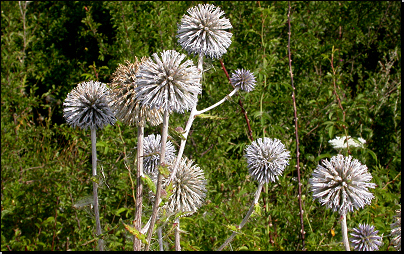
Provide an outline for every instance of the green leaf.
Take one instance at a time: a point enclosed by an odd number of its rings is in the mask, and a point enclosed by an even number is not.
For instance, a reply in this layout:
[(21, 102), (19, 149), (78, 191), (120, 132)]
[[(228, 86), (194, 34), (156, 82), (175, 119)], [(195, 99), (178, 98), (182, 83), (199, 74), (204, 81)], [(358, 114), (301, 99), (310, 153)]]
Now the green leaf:
[(166, 178), (169, 176), (170, 172), (167, 165), (164, 166), (160, 165), (159, 164), (158, 170), (160, 173), (161, 174)]
[(156, 186), (153, 181), (152, 181), (148, 175), (144, 174), (143, 178), (142, 176), (141, 178), (144, 184), (147, 185), (150, 190), (155, 194), (156, 194)]
[(130, 233), (140, 240), (143, 241), (141, 242), (147, 245), (148, 243), (146, 239), (146, 235), (145, 235), (141, 233), (136, 229), (133, 227), (122, 222), (126, 230), (130, 231), (128, 232)]
[(198, 117), (207, 119), (220, 120), (228, 119), (224, 117), (220, 117), (207, 114), (199, 114), (197, 115), (195, 116)]

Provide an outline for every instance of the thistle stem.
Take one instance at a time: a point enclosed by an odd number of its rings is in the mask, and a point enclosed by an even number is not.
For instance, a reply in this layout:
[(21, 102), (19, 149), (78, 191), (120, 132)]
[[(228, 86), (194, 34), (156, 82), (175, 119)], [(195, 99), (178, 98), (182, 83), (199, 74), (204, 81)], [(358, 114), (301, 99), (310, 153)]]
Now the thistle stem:
[[(148, 251), (150, 247), (150, 244), (154, 226), (156, 221), (160, 200), (162, 188), (162, 181), (163, 175), (162, 175), (159, 170), (158, 175), (156, 192), (155, 201), (153, 207), (152, 215), (150, 225), (148, 230), (147, 239), (147, 244), (144, 251)], [(164, 112), (163, 125), (161, 141), (160, 163), (161, 166), (164, 166), (166, 145), (168, 132), (169, 114), (167, 110)]]
[[(263, 183), (260, 183), (255, 194), (255, 196), (252, 204), (249, 210), (244, 218), (240, 224), (239, 223), (238, 229), (241, 230), (241, 228), (245, 225), (255, 208), (255, 204), (257, 204), (260, 196), (261, 190), (262, 192)], [(218, 248), (218, 251), (222, 251), (233, 239), (236, 235), (238, 233), (234, 232), (233, 232), (231, 236)]]
[[(98, 200), (98, 186), (97, 182), (93, 179), (93, 192), (94, 204), (94, 208), (96, 223), (96, 235), (99, 236), (101, 235), (101, 228), (99, 215)], [(95, 178), (96, 178), (97, 174), (97, 165), (96, 144), (96, 129), (91, 129), (91, 133), (92, 153), (92, 174), (93, 178)], [(103, 251), (103, 248), (102, 239), (98, 239), (98, 247), (99, 251)]]
[(218, 106), (227, 100), (235, 94), (239, 89), (239, 87), (236, 87), (232, 92), (224, 97), (224, 98), (213, 105), (200, 111), (198, 111), (197, 110), (196, 115), (202, 114)]
[(158, 227), (157, 231), (159, 244), (160, 249), (158, 250), (163, 251), (164, 251), (163, 245), (162, 234), (162, 227)]
[[(142, 226), (141, 220), (142, 214), (142, 195), (143, 187), (141, 178), (143, 175), (143, 152), (144, 126), (140, 125), (138, 126), (138, 130), (137, 137), (138, 135), (137, 154), (137, 179), (136, 202), (136, 208), (134, 225), (137, 230), (140, 231)], [(134, 251), (140, 251), (141, 249), (141, 240), (139, 239), (134, 235), (133, 241), (133, 245)]]
[(350, 251), (349, 243), (348, 239), (347, 228), (346, 218), (346, 214), (341, 216), (341, 224), (343, 240), (344, 246), (346, 251)]
[(180, 226), (180, 222), (179, 218), (176, 218), (175, 223), (176, 223), (175, 234), (175, 250), (177, 251), (181, 251), (180, 240), (180, 232), (179, 228)]
[[(171, 173), (169, 179), (168, 184), (172, 181), (182, 157), (185, 147), (188, 135), (194, 120), (196, 116), (204, 113), (218, 106), (227, 100), (235, 94), (239, 89), (237, 86), (230, 94), (229, 94), (224, 97), (223, 99), (211, 106), (202, 110), (198, 111), (196, 108), (196, 103), (195, 105), (192, 109), (185, 128), (183, 135), (184, 139), (181, 140), (180, 148), (175, 162), (174, 169)], [(198, 68), (202, 71), (203, 65), (203, 56), (199, 56), (198, 64)]]

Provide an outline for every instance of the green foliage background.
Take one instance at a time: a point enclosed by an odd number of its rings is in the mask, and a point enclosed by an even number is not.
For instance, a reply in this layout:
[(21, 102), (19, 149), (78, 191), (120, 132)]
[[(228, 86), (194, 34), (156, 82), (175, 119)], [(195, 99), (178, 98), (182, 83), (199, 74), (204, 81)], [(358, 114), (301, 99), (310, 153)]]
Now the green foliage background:
[[(90, 132), (68, 127), (62, 115), (62, 104), (67, 94), (80, 82), (92, 79), (107, 83), (119, 63), (170, 49), (185, 53), (175, 39), (178, 24), (188, 8), (204, 1), (163, 2), (35, 1), (30, 3), (1, 1), (1, 250), (95, 250), (94, 217), (86, 199), (91, 193), (91, 149)], [(300, 161), (306, 250), (343, 250), (339, 216), (312, 200), (308, 180), (321, 159), (338, 154), (327, 142), (332, 138), (345, 135), (343, 124), (351, 137), (363, 137), (367, 142), (364, 149), (350, 150), (351, 155), (367, 165), (377, 186), (372, 205), (349, 214), (347, 221), (349, 230), (361, 223), (372, 223), (384, 236), (382, 250), (392, 250), (389, 233), (394, 213), (401, 203), (401, 3), (378, 1), (367, 2), (360, 1), (322, 2), (291, 2), (291, 49), (298, 119)], [(241, 99), (250, 119), (254, 139), (264, 137), (279, 138), (293, 154), (290, 165), (276, 184), (267, 184), (260, 198), (261, 213), (250, 220), (231, 244), (233, 250), (301, 250), (299, 208), (297, 196), (296, 143), (287, 48), (288, 29), (287, 20), (288, 2), (250, 2), (214, 1), (209, 3), (220, 6), (233, 26), (232, 44), (222, 58), (229, 73), (241, 68), (252, 70), (257, 78), (257, 88), (251, 93), (242, 93), (209, 113), (225, 119), (218, 120), (197, 118), (192, 128), (184, 154), (199, 164), (208, 179), (208, 194), (206, 203), (194, 216), (181, 218), (181, 243), (183, 250), (213, 250), (218, 248), (232, 232), (226, 226), (239, 224), (249, 208), (258, 184), (250, 179), (243, 155), (244, 148), (250, 144), (245, 120), (237, 101)], [(104, 183), (99, 191), (100, 213), (106, 247), (110, 250), (132, 250), (131, 236), (120, 221), (130, 224), (135, 212), (129, 173), (124, 162), (132, 169), (136, 143), (136, 129), (118, 123), (97, 132), (99, 168), (105, 173)], [(198, 110), (210, 106), (232, 90), (218, 60), (206, 62), (202, 96), (199, 101)], [(171, 127), (184, 126), (188, 115), (174, 115), (170, 119)], [(169, 224), (165, 230), (166, 249), (173, 249), (174, 234)], [(145, 134), (160, 133), (160, 127), (146, 127)], [(344, 114), (337, 104), (333, 80), (344, 109)], [(144, 222), (150, 214), (150, 204), (145, 204)], [(335, 75), (330, 63), (332, 53)], [(196, 62), (196, 57), (188, 56)]]

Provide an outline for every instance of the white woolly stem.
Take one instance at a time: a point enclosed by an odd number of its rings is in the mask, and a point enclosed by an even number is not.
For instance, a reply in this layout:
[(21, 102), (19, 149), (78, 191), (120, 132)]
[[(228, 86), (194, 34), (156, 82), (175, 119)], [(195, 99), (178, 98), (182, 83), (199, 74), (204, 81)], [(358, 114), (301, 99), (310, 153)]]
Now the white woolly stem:
[[(93, 192), (94, 206), (94, 210), (96, 222), (96, 235), (99, 236), (101, 235), (101, 228), (99, 215), (98, 200), (98, 185), (95, 181), (95, 179), (93, 179)], [(93, 178), (96, 178), (97, 174), (97, 165), (96, 144), (96, 129), (91, 129), (91, 133), (92, 153), (92, 174)], [(102, 239), (98, 239), (98, 247), (99, 251), (103, 251), (103, 248)]]
[(164, 251), (163, 245), (162, 234), (162, 227), (158, 227), (157, 231), (159, 244), (160, 249), (158, 250), (163, 251)]
[(180, 229), (179, 231), (180, 226), (180, 222), (179, 218), (176, 218), (175, 222), (173, 222), (177, 224), (175, 230), (175, 250), (177, 251), (181, 251), (180, 240)]
[[(155, 201), (153, 207), (152, 215), (150, 225), (148, 230), (147, 239), (147, 244), (144, 251), (148, 251), (150, 247), (150, 244), (154, 226), (157, 218), (158, 208), (161, 200), (160, 200), (162, 188), (162, 179), (163, 177), (159, 170), (158, 175), (156, 192)], [(167, 110), (164, 112), (163, 125), (161, 141), (160, 163), (161, 166), (164, 166), (165, 156), (166, 145), (168, 132), (169, 114)]]
[(230, 94), (226, 95), (223, 99), (211, 106), (203, 110), (199, 111), (196, 112), (196, 115), (202, 114), (218, 106), (227, 100), (236, 93), (239, 89), (239, 87), (236, 87)]
[(346, 214), (344, 215), (342, 215), (341, 222), (342, 233), (344, 246), (346, 251), (350, 251), (349, 243), (348, 239), (347, 228), (346, 218)]
[[(138, 130), (137, 137), (138, 135), (137, 154), (137, 179), (136, 202), (136, 207), (134, 225), (137, 230), (140, 231), (142, 226), (141, 218), (142, 216), (142, 194), (143, 188), (142, 181), (141, 177), (143, 176), (143, 153), (144, 147), (143, 149), (144, 131), (144, 126), (140, 125), (138, 126)], [(133, 245), (134, 251), (140, 251), (141, 249), (141, 240), (140, 240), (134, 235), (133, 241)]]
[[(174, 169), (171, 173), (168, 182), (168, 184), (172, 181), (176, 172), (182, 157), (185, 147), (187, 140), (188, 135), (194, 120), (196, 116), (204, 113), (218, 106), (227, 100), (236, 93), (239, 89), (237, 86), (231, 93), (225, 96), (222, 100), (207, 108), (200, 111), (199, 112), (196, 108), (197, 102), (192, 109), (185, 128), (183, 135), (184, 139), (182, 139), (176, 160), (175, 159)], [(199, 54), (198, 65), (198, 70), (199, 68), (203, 74), (203, 56)]]
[[(197, 114), (198, 110), (196, 109), (197, 103), (196, 101), (191, 111), (190, 115), (183, 134), (184, 139), (181, 140), (180, 148), (177, 155), (173, 169), (168, 180), (167, 185), (172, 181), (175, 175), (180, 162), (184, 151), (188, 135), (191, 127), (193, 123), (194, 119)], [(198, 69), (199, 69), (201, 73), (201, 78), (203, 74), (203, 56), (201, 53), (198, 58)]]
[[(260, 196), (261, 190), (262, 192), (263, 183), (260, 183), (256, 192), (255, 195), (253, 202), (249, 210), (243, 220), (238, 226), (239, 230), (245, 225), (255, 208), (255, 204), (257, 204)], [(224, 249), (233, 239), (236, 235), (238, 233), (234, 232), (233, 232), (231, 236), (218, 248), (218, 251), (220, 251)]]

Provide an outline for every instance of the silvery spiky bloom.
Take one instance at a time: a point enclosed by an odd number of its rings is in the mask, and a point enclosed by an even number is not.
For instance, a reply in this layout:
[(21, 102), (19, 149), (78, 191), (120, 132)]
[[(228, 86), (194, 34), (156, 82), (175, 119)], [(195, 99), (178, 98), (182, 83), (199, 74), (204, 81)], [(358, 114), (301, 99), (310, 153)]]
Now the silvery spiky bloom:
[(374, 198), (373, 194), (369, 192), (367, 188), (375, 188), (376, 184), (368, 182), (373, 178), (367, 170), (367, 166), (362, 164), (356, 159), (352, 160), (351, 156), (346, 157), (340, 154), (336, 156), (334, 156), (329, 160), (322, 160), (323, 167), (319, 164), (312, 174), (312, 176), (309, 180), (314, 199), (318, 199), (321, 204), (334, 211), (338, 211), (341, 215), (345, 215), (348, 211), (352, 212), (354, 207), (355, 209), (363, 208), (365, 204), (370, 204), (372, 199)]
[(242, 90), (247, 92), (251, 92), (254, 88), (256, 81), (254, 75), (249, 70), (239, 69), (232, 73), (232, 77), (230, 79), (231, 84), (235, 87), (239, 87)]
[(77, 126), (82, 129), (88, 129), (86, 128), (95, 129), (102, 128), (109, 124), (113, 124), (117, 121), (112, 111), (108, 105), (110, 101), (110, 89), (103, 83), (96, 81), (82, 82), (68, 94), (63, 104), (64, 108), (64, 116), (66, 119), (67, 123), (75, 127)]
[[(328, 141), (333, 147), (335, 149), (346, 149), (347, 147), (346, 136), (342, 136), (344, 137), (337, 137), (334, 139)], [(358, 140), (360, 142), (357, 142), (349, 136), (348, 137), (348, 146), (351, 147), (363, 147), (363, 145), (367, 142), (364, 139), (359, 137)]]
[(192, 108), (197, 102), (197, 95), (202, 92), (200, 81), (201, 77), (201, 73), (190, 59), (181, 63), (186, 56), (185, 54), (181, 54), (174, 50), (167, 50), (160, 53), (161, 59), (155, 52), (151, 57), (155, 60), (148, 59), (141, 65), (136, 77), (136, 98), (141, 101), (141, 105), (148, 105), (152, 110), (153, 108), (166, 110), (170, 113), (174, 111), (181, 113)]
[[(172, 182), (173, 186), (172, 194), (164, 205), (163, 208), (167, 209), (168, 214), (173, 214), (181, 212), (186, 213), (182, 216), (187, 216), (196, 212), (202, 205), (205, 199), (207, 191), (206, 186), (207, 182), (203, 172), (198, 165), (191, 160), (186, 158), (182, 158)], [(165, 188), (169, 179), (163, 178), (162, 186)], [(173, 169), (173, 164), (169, 164), (169, 169), (171, 173)], [(157, 179), (155, 176), (151, 178), (155, 183)], [(154, 194), (150, 192), (152, 201), (154, 198)]]
[(191, 54), (200, 54), (219, 59), (223, 54), (227, 52), (227, 48), (230, 46), (231, 42), (232, 33), (225, 31), (225, 29), (230, 29), (232, 26), (228, 18), (220, 17), (225, 14), (220, 8), (210, 4), (199, 4), (199, 5), (188, 9), (187, 11), (189, 15), (184, 15), (180, 24), (178, 24), (178, 33), (176, 37), (179, 38), (178, 42), (185, 50)]
[(272, 139), (265, 137), (263, 138), (265, 139), (259, 138), (251, 143), (251, 145), (247, 146), (245, 150), (246, 152), (245, 157), (246, 157), (250, 175), (256, 180), (261, 183), (267, 183), (270, 181), (275, 182), (278, 178), (278, 176), (282, 174), (288, 164), (289, 166), (290, 152), (286, 150), (284, 144), (280, 140), (276, 139)]
[[(174, 213), (183, 212), (187, 212), (187, 216), (197, 211), (197, 209), (201, 207), (205, 199), (207, 190), (206, 191), (206, 186), (207, 182), (203, 172), (197, 164), (194, 164), (194, 161), (186, 158), (182, 158), (177, 170), (176, 174), (172, 182), (173, 184), (173, 193), (166, 204), (168, 211)], [(171, 164), (170, 170), (172, 173), (173, 167)]]
[[(157, 135), (152, 134), (144, 138), (144, 145), (143, 143), (144, 151), (144, 158), (143, 162), (144, 166), (144, 173), (148, 174), (153, 178), (157, 173), (158, 167), (160, 162), (161, 142), (161, 137), (158, 133)], [(171, 142), (167, 141), (166, 145), (165, 156), (165, 163), (168, 164), (172, 162), (175, 158), (175, 152), (176, 152), (175, 148)]]
[(378, 236), (377, 234), (379, 231), (374, 229), (376, 228), (372, 225), (362, 224), (364, 225), (360, 224), (358, 228), (353, 228), (354, 233), (351, 233), (352, 238), (351, 236), (350, 240), (354, 250), (359, 251), (373, 251), (378, 250), (381, 245), (383, 244), (382, 240), (382, 236)]
[(114, 112), (116, 117), (124, 123), (130, 125), (134, 124), (144, 126), (146, 120), (153, 126), (161, 124), (162, 122), (162, 110), (154, 109), (151, 110), (148, 106), (141, 107), (139, 102), (135, 99), (136, 77), (139, 67), (147, 58), (142, 58), (140, 62), (136, 57), (134, 64), (127, 60), (125, 65), (119, 64), (117, 70), (113, 73), (112, 78), (111, 87), (112, 87), (110, 107)]
[(390, 225), (391, 227), (391, 235), (393, 238), (391, 241), (394, 247), (397, 251), (401, 251), (401, 208), (398, 210), (396, 210), (396, 216), (395, 214), (394, 219), (395, 221)]

